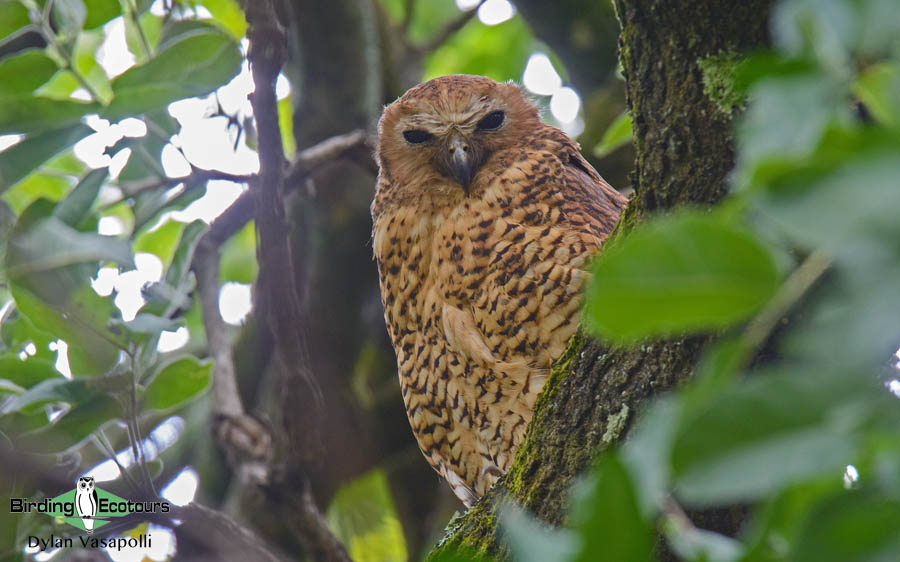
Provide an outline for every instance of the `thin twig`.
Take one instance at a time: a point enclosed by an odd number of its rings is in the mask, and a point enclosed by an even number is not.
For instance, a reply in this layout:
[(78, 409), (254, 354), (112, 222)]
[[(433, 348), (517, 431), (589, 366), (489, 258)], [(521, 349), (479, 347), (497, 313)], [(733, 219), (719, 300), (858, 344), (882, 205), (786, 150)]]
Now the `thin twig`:
[(455, 19), (447, 23), (444, 27), (439, 30), (427, 41), (419, 45), (412, 45), (411, 50), (421, 54), (426, 54), (432, 52), (441, 46), (451, 37), (476, 16), (478, 10), (486, 0), (481, 0), (477, 5), (470, 10), (463, 13)]
[(351, 149), (364, 145), (368, 139), (364, 130), (356, 130), (349, 133), (333, 136), (321, 142), (298, 153), (291, 162), (286, 173), (286, 184), (291, 185), (297, 183), (300, 176), (307, 174), (323, 163), (339, 157)]
[(783, 317), (787, 314), (815, 283), (830, 267), (833, 261), (831, 257), (820, 250), (815, 250), (795, 269), (762, 311), (753, 318), (748, 324), (741, 335), (740, 344), (747, 358), (763, 345)]
[(401, 30), (405, 33), (407, 33), (410, 27), (414, 17), (414, 9), (415, 11), (416, 0), (406, 0), (405, 2), (403, 19), (401, 25)]

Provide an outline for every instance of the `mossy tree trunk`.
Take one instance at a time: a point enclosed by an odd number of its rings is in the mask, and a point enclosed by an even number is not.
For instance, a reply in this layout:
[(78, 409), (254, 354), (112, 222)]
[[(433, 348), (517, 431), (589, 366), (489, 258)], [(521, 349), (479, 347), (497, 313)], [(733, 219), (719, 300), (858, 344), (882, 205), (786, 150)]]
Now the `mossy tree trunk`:
[[(710, 205), (720, 199), (726, 191), (726, 176), (733, 166), (732, 112), (706, 95), (700, 61), (730, 53), (749, 52), (766, 44), (770, 0), (756, 0), (740, 3), (724, 0), (673, 2), (666, 0), (614, 0), (614, 4), (621, 27), (619, 49), (634, 126), (635, 168), (632, 178), (635, 192), (615, 234), (619, 235), (652, 214), (683, 205)], [(625, 438), (649, 399), (678, 386), (691, 376), (697, 359), (708, 338), (699, 337), (653, 342), (631, 349), (611, 348), (585, 337), (577, 337), (555, 369), (537, 406), (535, 416), (510, 473), (478, 504), (455, 523), (446, 541), (431, 554), (460, 545), (502, 559), (507, 552), (498, 536), (497, 506), (510, 497), (542, 520), (553, 525), (565, 524), (568, 491), (574, 477), (583, 471), (597, 454)], [(730, 512), (702, 519), (699, 524), (733, 532), (740, 520)]]

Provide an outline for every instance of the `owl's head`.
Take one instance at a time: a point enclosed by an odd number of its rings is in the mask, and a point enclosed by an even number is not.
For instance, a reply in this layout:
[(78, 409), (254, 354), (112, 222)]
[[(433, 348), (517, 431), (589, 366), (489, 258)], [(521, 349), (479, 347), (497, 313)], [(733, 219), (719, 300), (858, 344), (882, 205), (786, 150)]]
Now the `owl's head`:
[(378, 126), (377, 160), (382, 170), (394, 185), (411, 186), (426, 190), (431, 184), (447, 186), (448, 180), (456, 183), (464, 193), (468, 192), (482, 166), (494, 152), (521, 145), (523, 137), (542, 125), (538, 111), (524, 96), (517, 86), (511, 83), (499, 83), (485, 77), (468, 75), (450, 75), (433, 79), (412, 88), (385, 109)]
[(77, 490), (84, 492), (91, 492), (94, 488), (94, 477), (79, 477), (77, 484)]

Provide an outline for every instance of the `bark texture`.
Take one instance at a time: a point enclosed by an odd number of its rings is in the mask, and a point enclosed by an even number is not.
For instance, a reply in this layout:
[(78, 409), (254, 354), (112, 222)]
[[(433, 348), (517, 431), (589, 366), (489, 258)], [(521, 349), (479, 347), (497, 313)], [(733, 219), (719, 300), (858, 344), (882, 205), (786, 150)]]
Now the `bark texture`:
[[(614, 4), (621, 27), (619, 50), (634, 125), (635, 169), (632, 176), (635, 193), (615, 233), (620, 235), (651, 214), (684, 205), (709, 205), (719, 200), (726, 191), (726, 176), (733, 166), (731, 115), (721, 110), (704, 92), (703, 77), (697, 61), (724, 53), (750, 51), (767, 43), (768, 0), (758, 0), (736, 4), (728, 0), (710, 0), (676, 4), (667, 0), (615, 0)], [(554, 370), (537, 405), (535, 416), (510, 473), (483, 500), (451, 525), (446, 538), (432, 553), (432, 557), (451, 548), (462, 547), (502, 559), (508, 554), (498, 534), (498, 506), (510, 498), (549, 524), (565, 524), (568, 491), (573, 477), (582, 472), (599, 452), (624, 439), (646, 403), (646, 399), (672, 389), (690, 377), (706, 338), (700, 337), (650, 343), (630, 349), (611, 348), (585, 337), (576, 337)], [(734, 531), (738, 519), (728, 513), (711, 515), (697, 522), (702, 526)]]

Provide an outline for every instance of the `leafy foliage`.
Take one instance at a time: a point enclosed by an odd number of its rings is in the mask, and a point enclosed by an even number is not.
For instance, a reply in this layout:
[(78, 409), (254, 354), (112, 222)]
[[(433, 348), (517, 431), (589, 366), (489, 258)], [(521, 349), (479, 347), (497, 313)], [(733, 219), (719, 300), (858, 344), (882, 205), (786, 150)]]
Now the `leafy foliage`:
[[(162, 333), (186, 326), (194, 283), (189, 264), (198, 240), (208, 227), (201, 221), (186, 224), (175, 219), (158, 220), (164, 213), (182, 208), (203, 189), (172, 180), (163, 170), (161, 155), (179, 129), (166, 110), (170, 102), (211, 93), (239, 73), (243, 58), (239, 43), (246, 25), (235, 1), (209, 1), (209, 11), (219, 19), (200, 20), (186, 4), (176, 3), (163, 15), (148, 12), (149, 4), (106, 0), (39, 2), (0, 2), (0, 43), (24, 29), (40, 33), (48, 46), (9, 52), (0, 63), (0, 134), (17, 134), (16, 143), (0, 152), (0, 410), (0, 439), (22, 450), (45, 454), (97, 454), (86, 443), (98, 444), (105, 456), (115, 455), (111, 442), (138, 450), (142, 426), (159, 423), (161, 413), (176, 411), (207, 391), (212, 367), (183, 352), (162, 352), (158, 346)], [(109, 269), (125, 274), (135, 268), (135, 256), (157, 255), (163, 268), (161, 281), (145, 288), (144, 307), (135, 318), (125, 317), (115, 302), (117, 292), (95, 289), (96, 278)], [(128, 149), (131, 156), (124, 166), (109, 163), (93, 170), (74, 154), (73, 145), (101, 143), (92, 124), (102, 120), (142, 122), (148, 133), (105, 144), (109, 157)], [(109, 25), (122, 25), (135, 65), (109, 77), (99, 63)], [(152, 467), (141, 461), (124, 477), (129, 483)], [(99, 226), (113, 217), (122, 233), (108, 236)], [(27, 525), (27, 518), (17, 518), (11, 527)], [(194, 333), (202, 334), (201, 326), (192, 319)]]

